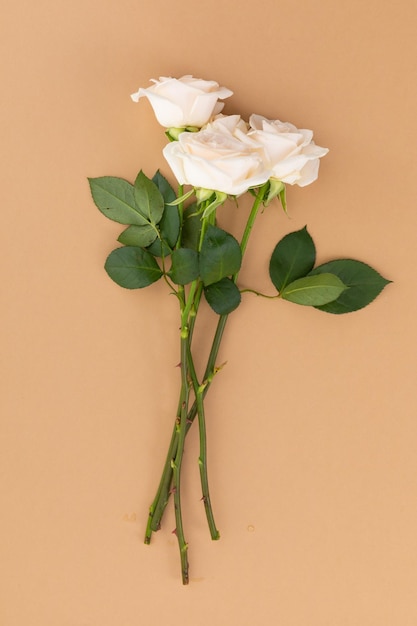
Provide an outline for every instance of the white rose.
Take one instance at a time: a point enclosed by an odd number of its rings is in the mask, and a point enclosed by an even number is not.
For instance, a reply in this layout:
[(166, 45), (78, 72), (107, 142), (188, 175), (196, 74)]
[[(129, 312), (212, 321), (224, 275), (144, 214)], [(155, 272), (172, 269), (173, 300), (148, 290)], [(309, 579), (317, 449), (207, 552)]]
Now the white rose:
[[(223, 128), (221, 124), (214, 123), (207, 128), (195, 133), (184, 132), (180, 134), (179, 140), (169, 144), (164, 148), (163, 153), (179, 183), (190, 185), (196, 188), (210, 189), (232, 195), (240, 195), (250, 188), (262, 185), (270, 178), (271, 172), (265, 168), (262, 158), (252, 146), (235, 137), (227, 126)], [(240, 116), (229, 116), (237, 118)]]
[(328, 149), (316, 145), (313, 141), (313, 131), (305, 129), (297, 129), (293, 124), (269, 120), (259, 115), (252, 115), (249, 121), (251, 129), (248, 134), (248, 138), (254, 140), (261, 148), (266, 167), (272, 169), (272, 177), (289, 184), (296, 184), (302, 187), (311, 183), (317, 179), (319, 167), (319, 159), (328, 153)]
[(160, 77), (159, 80), (153, 79), (154, 85), (146, 89), (140, 88), (137, 93), (130, 95), (136, 103), (142, 97), (147, 97), (153, 108), (157, 119), (160, 124), (167, 128), (201, 127), (209, 121), (212, 116), (220, 112), (223, 108), (224, 104), (217, 101), (231, 96), (233, 92), (214, 81), (210, 81), (194, 78), (189, 74), (178, 79), (167, 77)]
[(209, 130), (215, 132), (219, 132), (236, 138), (246, 143), (249, 126), (239, 115), (226, 115), (220, 114), (215, 116), (213, 120), (206, 124), (203, 128), (203, 130)]

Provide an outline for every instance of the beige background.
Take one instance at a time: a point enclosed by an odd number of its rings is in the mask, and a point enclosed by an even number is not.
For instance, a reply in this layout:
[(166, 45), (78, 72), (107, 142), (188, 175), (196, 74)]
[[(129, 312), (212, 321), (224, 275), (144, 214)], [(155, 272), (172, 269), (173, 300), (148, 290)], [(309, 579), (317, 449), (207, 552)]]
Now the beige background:
[[(16, 0), (3, 11), (2, 28), (2, 265), (1, 567), (1, 626), (86, 626), (190, 625), (374, 626), (416, 626), (417, 543), (416, 256), (416, 4), (411, 0), (399, 2), (312, 0), (242, 3), (147, 0)], [(193, 584), (181, 587), (172, 513), (150, 547), (141, 543), (149, 504), (153, 496), (170, 433), (178, 386), (177, 312), (162, 283), (140, 293), (121, 290), (108, 279), (102, 266), (121, 229), (103, 218), (90, 199), (86, 177), (110, 174), (132, 179), (141, 167), (150, 175), (159, 167), (169, 174), (160, 152), (166, 140), (147, 103), (133, 104), (128, 96), (152, 77), (187, 73), (218, 81), (236, 92), (225, 110), (247, 116), (254, 111), (314, 129), (317, 143), (331, 148), (314, 186), (288, 190), (290, 219), (273, 206), (259, 218), (242, 275), (245, 284), (268, 290), (267, 257), (280, 236), (307, 224), (319, 249), (319, 261), (343, 255), (366, 260), (393, 282), (371, 307), (346, 317), (328, 316), (307, 308), (245, 295), (244, 304), (230, 319), (220, 359), (229, 361), (207, 399), (211, 485), (221, 542), (209, 541), (199, 494), (195, 436), (187, 444), (185, 519)], [(238, 231), (243, 225), (244, 206), (222, 210), (222, 223)], [(202, 333), (201, 362), (210, 338)]]

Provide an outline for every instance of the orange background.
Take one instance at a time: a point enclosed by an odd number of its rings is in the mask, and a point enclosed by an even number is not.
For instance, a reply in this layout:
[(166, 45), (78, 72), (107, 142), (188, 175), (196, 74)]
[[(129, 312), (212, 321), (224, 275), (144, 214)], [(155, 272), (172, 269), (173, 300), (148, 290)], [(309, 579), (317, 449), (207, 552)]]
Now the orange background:
[[(279, 624), (283, 626), (416, 626), (417, 545), (416, 254), (416, 2), (308, 0), (230, 4), (217, 0), (208, 3), (125, 0), (15, 0), (2, 15), (2, 229), (1, 517), (0, 554), (2, 585), (1, 626), (90, 626)], [(102, 217), (91, 201), (86, 176), (116, 175), (132, 180), (141, 167), (151, 176), (158, 167), (170, 175), (161, 153), (165, 138), (147, 102), (133, 103), (128, 96), (154, 76), (190, 74), (219, 82), (235, 91), (224, 112), (257, 113), (314, 129), (316, 142), (331, 149), (322, 161), (319, 181), (304, 189), (288, 189), (289, 219), (274, 204), (259, 218), (248, 251), (241, 283), (270, 291), (266, 263), (278, 238), (307, 224), (318, 248), (319, 261), (346, 256), (367, 261), (393, 282), (369, 308), (341, 317), (245, 294), (243, 304), (230, 318), (219, 360), (228, 362), (207, 398), (210, 473), (213, 504), (222, 539), (211, 543), (200, 502), (195, 432), (187, 443), (184, 516), (190, 549), (191, 585), (181, 587), (172, 509), (150, 547), (142, 543), (148, 508), (157, 484), (177, 403), (178, 313), (162, 282), (144, 291), (128, 292), (111, 283), (102, 266), (122, 228)], [(240, 233), (246, 205), (221, 209), (220, 223)], [(202, 364), (214, 318), (206, 313), (200, 339)]]

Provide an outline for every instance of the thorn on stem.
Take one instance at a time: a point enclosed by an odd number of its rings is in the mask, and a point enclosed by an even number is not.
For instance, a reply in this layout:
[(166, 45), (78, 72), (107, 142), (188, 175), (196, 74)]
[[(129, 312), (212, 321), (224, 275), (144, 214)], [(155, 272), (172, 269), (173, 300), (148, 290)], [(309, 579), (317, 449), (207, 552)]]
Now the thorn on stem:
[(227, 361), (226, 361), (221, 364), (217, 366), (214, 367), (213, 373), (216, 374), (227, 364)]
[(175, 528), (172, 532), (171, 534), (173, 534), (177, 536), (177, 529)]

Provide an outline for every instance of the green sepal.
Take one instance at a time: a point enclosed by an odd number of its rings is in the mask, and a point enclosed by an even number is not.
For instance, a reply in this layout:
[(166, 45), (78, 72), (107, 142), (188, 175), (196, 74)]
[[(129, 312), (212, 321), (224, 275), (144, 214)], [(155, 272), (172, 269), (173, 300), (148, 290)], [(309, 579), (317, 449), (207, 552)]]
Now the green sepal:
[(212, 189), (201, 188), (197, 188), (196, 187), (195, 192), (197, 203), (198, 205), (209, 200), (213, 197), (215, 193)]
[(324, 274), (311, 275), (295, 280), (286, 286), (280, 293), (280, 297), (284, 299), (300, 305), (313, 306), (318, 306), (326, 304), (335, 300), (339, 297), (341, 293), (349, 288), (342, 282), (338, 276), (330, 273), (322, 273)]
[(171, 206), (176, 206), (183, 203), (186, 200), (193, 195), (195, 191), (194, 188), (177, 198), (168, 203)]
[(129, 289), (143, 288), (157, 281), (162, 276), (162, 272), (154, 257), (148, 252), (140, 247), (129, 246), (116, 249), (110, 253), (105, 264), (105, 269), (112, 280), (122, 287)]
[(200, 274), (205, 286), (215, 283), (226, 277), (234, 274), (239, 271), (241, 264), (242, 257), (239, 244), (233, 236), (225, 231), (213, 225), (209, 225), (203, 239), (200, 255)]
[(171, 258), (172, 264), (171, 268), (168, 274), (174, 283), (182, 285), (185, 285), (197, 279), (199, 275), (199, 256), (197, 251), (187, 248), (178, 248), (172, 252)]
[(165, 134), (167, 137), (171, 142), (176, 141), (178, 141), (180, 135), (184, 132), (197, 132), (201, 129), (200, 128), (195, 126), (189, 126), (185, 127), (172, 127), (168, 128), (165, 132)]
[(352, 312), (363, 308), (372, 302), (384, 288), (388, 284), (392, 281), (386, 279), (370, 266), (362, 262), (351, 259), (339, 259), (328, 262), (315, 268), (309, 275), (319, 275), (325, 273), (330, 272), (338, 276), (349, 289), (341, 293), (337, 299), (330, 303), (319, 306), (317, 308), (328, 313), (339, 314)]
[(278, 195), (282, 208), (287, 215), (287, 210), (286, 193), (286, 189), (285, 184)]
[(216, 209), (226, 201), (228, 197), (226, 193), (222, 192), (215, 191), (215, 197), (213, 201), (205, 208), (203, 212), (202, 217), (204, 219), (211, 215)]
[(178, 141), (179, 135), (186, 131), (185, 127), (170, 127), (164, 132), (167, 137), (171, 142), (176, 141)]
[(241, 301), (241, 295), (239, 290), (235, 283), (231, 279), (227, 277), (204, 288), (204, 294), (207, 301), (211, 308), (219, 315), (226, 315), (230, 313), (238, 307)]
[(314, 243), (306, 227), (288, 234), (281, 239), (276, 246), (271, 256), (269, 267), (269, 272), (271, 280), (278, 292), (282, 292), (288, 284), (308, 274), (313, 268), (316, 256), (316, 252)]
[[(285, 202), (285, 186), (283, 182), (275, 178), (269, 178), (269, 184), (268, 193), (263, 203), (266, 208), (276, 196), (280, 198), (283, 191), (284, 193), (284, 204)], [(286, 203), (285, 208), (283, 204), (284, 211), (286, 207)]]

